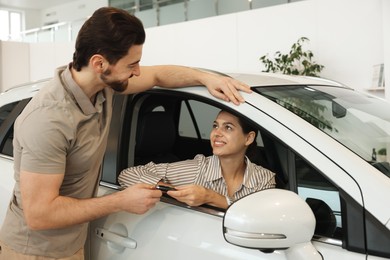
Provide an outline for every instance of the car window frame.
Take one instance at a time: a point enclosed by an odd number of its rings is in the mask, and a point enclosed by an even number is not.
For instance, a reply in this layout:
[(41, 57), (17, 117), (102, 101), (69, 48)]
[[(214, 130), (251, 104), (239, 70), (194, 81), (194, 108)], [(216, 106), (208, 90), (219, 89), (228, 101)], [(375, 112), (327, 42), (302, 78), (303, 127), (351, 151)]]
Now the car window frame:
[[(103, 159), (101, 170), (100, 186), (106, 187), (114, 191), (119, 191), (121, 188), (117, 181), (120, 171), (128, 166), (128, 157), (129, 145), (131, 137), (136, 131), (137, 114), (140, 106), (135, 104), (146, 95), (151, 94), (149, 93), (167, 95), (167, 93), (156, 90), (150, 90), (137, 94), (125, 95), (115, 94), (113, 100), (113, 116), (111, 122), (108, 138), (106, 152)], [(226, 210), (207, 205), (203, 205), (198, 207), (192, 207), (178, 201), (166, 195), (161, 198), (161, 202), (172, 204), (180, 207), (189, 208), (196, 211), (217, 216), (222, 218)], [(169, 95), (184, 95), (178, 93), (170, 92)], [(204, 101), (208, 101), (206, 98), (200, 98)], [(130, 131), (130, 134), (126, 134), (125, 131)], [(219, 104), (215, 101), (214, 105)]]
[(12, 150), (12, 154), (5, 154), (3, 150), (6, 142), (9, 137), (10, 134), (13, 133), (13, 127), (16, 119), (31, 99), (32, 98), (28, 98), (17, 101), (16, 101), (8, 103), (3, 106), (8, 105), (13, 103), (17, 103), (13, 108), (11, 112), (9, 113), (7, 117), (2, 123), (0, 126), (0, 155), (4, 157), (8, 157), (13, 158), (13, 152)]

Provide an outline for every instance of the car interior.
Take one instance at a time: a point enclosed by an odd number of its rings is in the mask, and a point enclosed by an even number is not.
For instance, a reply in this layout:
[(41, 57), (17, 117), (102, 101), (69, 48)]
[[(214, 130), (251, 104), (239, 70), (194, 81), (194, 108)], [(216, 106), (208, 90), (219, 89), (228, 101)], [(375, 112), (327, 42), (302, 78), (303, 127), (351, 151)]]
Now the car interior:
[(140, 165), (145, 164), (151, 161), (158, 163), (166, 162), (168, 163), (178, 161), (179, 157), (175, 155), (173, 149), (176, 137), (176, 130), (172, 115), (165, 111), (151, 111), (142, 115), (138, 120), (136, 138), (134, 165)]

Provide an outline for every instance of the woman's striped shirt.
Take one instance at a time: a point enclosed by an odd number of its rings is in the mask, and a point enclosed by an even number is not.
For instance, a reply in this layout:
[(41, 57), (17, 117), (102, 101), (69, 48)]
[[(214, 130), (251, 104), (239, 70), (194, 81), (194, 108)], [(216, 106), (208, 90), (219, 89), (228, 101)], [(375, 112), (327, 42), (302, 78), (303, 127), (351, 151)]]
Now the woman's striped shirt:
[[(161, 181), (171, 184), (173, 186), (177, 186), (193, 184), (199, 185), (212, 190), (224, 196), (228, 196), (228, 193), (225, 181), (222, 175), (219, 158), (214, 155), (207, 157), (198, 153), (192, 160), (187, 160), (171, 163), (164, 163), (156, 164), (152, 162), (147, 164), (128, 168), (122, 171), (118, 178), (119, 184), (123, 187), (127, 187), (133, 184), (140, 183), (156, 184)], [(271, 171), (258, 165), (254, 164), (246, 157), (246, 168), (242, 185), (236, 190), (231, 200), (236, 200), (251, 193), (261, 190), (275, 187), (275, 174)]]

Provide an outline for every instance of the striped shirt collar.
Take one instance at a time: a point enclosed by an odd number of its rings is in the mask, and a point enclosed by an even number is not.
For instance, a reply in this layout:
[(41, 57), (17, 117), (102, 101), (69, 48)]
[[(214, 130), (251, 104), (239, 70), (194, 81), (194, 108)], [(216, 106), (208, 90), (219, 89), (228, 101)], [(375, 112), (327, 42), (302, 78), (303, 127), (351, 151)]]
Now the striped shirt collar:
[[(209, 174), (205, 176), (205, 180), (209, 182), (218, 181), (222, 180), (223, 178), (221, 170), (220, 161), (218, 156), (214, 155), (207, 157), (209, 158), (209, 162), (206, 170)], [(246, 166), (245, 172), (244, 174), (243, 185), (247, 188), (256, 188), (255, 183), (255, 177), (253, 173), (255, 172), (253, 168), (254, 167), (247, 156), (245, 156)]]

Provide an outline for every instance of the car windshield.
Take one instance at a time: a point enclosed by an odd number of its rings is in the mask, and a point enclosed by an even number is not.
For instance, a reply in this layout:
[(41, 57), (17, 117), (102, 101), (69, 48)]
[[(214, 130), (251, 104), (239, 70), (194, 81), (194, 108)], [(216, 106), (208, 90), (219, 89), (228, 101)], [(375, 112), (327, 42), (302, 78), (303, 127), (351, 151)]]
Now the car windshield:
[(342, 144), (390, 177), (389, 156), (386, 151), (390, 146), (390, 104), (386, 101), (350, 89), (337, 87), (323, 86), (273, 86), (271, 87), (261, 87), (255, 88), (255, 91), (272, 100), (291, 111), (327, 134)]

